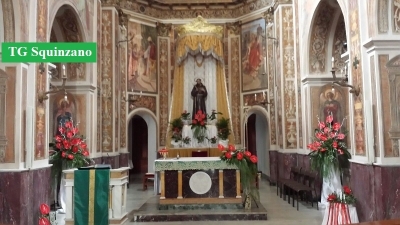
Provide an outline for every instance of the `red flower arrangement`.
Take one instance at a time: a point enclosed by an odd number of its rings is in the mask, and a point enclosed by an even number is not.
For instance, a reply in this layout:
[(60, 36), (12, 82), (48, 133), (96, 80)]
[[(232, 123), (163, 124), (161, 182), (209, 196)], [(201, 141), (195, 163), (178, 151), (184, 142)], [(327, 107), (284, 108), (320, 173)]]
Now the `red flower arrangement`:
[(346, 186), (343, 186), (343, 189), (341, 194), (334, 192), (328, 195), (327, 201), (331, 203), (338, 203), (351, 204), (355, 204), (356, 200), (350, 187)]
[(195, 117), (192, 121), (191, 128), (193, 131), (193, 137), (197, 139), (199, 143), (203, 142), (206, 136), (206, 125), (207, 119), (206, 114), (205, 114), (200, 110), (199, 109), (195, 115)]
[(78, 127), (74, 126), (72, 121), (66, 121), (64, 125), (60, 125), (58, 129), (58, 133), (55, 137), (55, 151), (51, 156), (51, 160), (62, 161), (66, 163), (68, 168), (78, 168), (84, 166), (90, 165), (89, 152), (87, 149), (87, 145), (82, 138), (83, 137), (78, 135), (79, 131)]
[(246, 195), (251, 195), (254, 199), (259, 200), (259, 195), (258, 191), (255, 187), (255, 181), (257, 174), (258, 170), (257, 169), (257, 165), (258, 159), (256, 155), (252, 155), (250, 151), (243, 149), (236, 149), (235, 146), (230, 144), (226, 149), (222, 144), (218, 144), (218, 149), (221, 151), (222, 155), (220, 156), (221, 160), (225, 161), (229, 164), (233, 164), (237, 166), (240, 171), (240, 175), (241, 183), (243, 190)]
[(311, 165), (312, 169), (320, 172), (323, 177), (327, 177), (331, 171), (331, 167), (342, 169), (348, 166), (351, 155), (348, 151), (346, 145), (344, 141), (345, 137), (345, 134), (341, 132), (342, 124), (337, 122), (333, 123), (333, 118), (332, 113), (326, 117), (325, 123), (318, 120), (318, 129), (315, 129), (315, 140), (306, 147), (312, 151), (308, 154), (311, 158)]
[(42, 203), (39, 208), (41, 213), (40, 217), (39, 218), (38, 224), (41, 225), (51, 225), (49, 218), (50, 208), (47, 204)]

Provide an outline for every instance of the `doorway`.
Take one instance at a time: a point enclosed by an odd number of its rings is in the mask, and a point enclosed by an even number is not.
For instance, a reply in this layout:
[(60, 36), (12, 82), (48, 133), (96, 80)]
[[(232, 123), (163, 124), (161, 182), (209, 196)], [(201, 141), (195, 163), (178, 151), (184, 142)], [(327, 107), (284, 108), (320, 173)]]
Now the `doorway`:
[(148, 170), (148, 127), (146, 122), (140, 115), (135, 115), (130, 121), (129, 125), (130, 135), (129, 139), (131, 143), (130, 144), (131, 148), (130, 153), (130, 157), (132, 161), (134, 167), (132, 171), (134, 173), (146, 173)]

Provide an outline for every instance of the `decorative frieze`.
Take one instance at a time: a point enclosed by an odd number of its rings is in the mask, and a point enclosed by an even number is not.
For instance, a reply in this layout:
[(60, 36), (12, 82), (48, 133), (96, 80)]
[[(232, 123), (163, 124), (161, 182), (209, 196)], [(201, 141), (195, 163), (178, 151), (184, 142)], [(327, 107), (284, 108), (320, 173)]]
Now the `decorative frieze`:
[[(240, 72), (240, 36), (229, 36), (229, 49), (228, 47), (229, 54), (229, 58), (230, 62), (229, 64), (230, 70), (230, 74), (231, 90), (240, 90), (240, 83), (241, 79)], [(234, 91), (230, 92), (231, 96), (231, 120), (233, 128), (232, 129), (236, 144), (241, 144), (241, 121), (240, 114), (241, 116), (240, 91)]]
[(7, 80), (8, 76), (7, 75), (4, 71), (0, 70), (0, 163), (4, 163), (5, 161), (7, 143), (6, 130), (6, 102), (7, 84)]
[(160, 145), (165, 147), (166, 143), (166, 139), (168, 134), (168, 128), (169, 120), (168, 122), (169, 112), (168, 113), (169, 105), (169, 98), (168, 100), (169, 92), (169, 87), (172, 82), (172, 79), (169, 79), (170, 75), (169, 65), (171, 60), (170, 49), (170, 37), (161, 37), (158, 39), (159, 49), (158, 55), (159, 61), (158, 59), (159, 67), (158, 65), (159, 71), (159, 78), (160, 82), (159, 93), (159, 134)]

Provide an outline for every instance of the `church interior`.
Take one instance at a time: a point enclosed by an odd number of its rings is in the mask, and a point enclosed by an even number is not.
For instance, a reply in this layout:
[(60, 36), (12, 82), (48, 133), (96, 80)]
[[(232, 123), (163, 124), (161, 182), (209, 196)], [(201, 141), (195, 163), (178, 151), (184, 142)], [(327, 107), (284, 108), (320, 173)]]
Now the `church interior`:
[[(341, 173), (340, 183), (350, 186), (357, 200), (354, 205), (359, 222), (400, 219), (400, 154), (400, 0), (179, 0), (0, 0), (0, 42), (97, 42), (97, 63), (0, 63), (0, 224), (35, 224), (40, 215), (39, 204), (55, 202), (50, 146), (65, 118), (72, 118), (84, 137), (90, 159), (93, 164), (107, 164), (113, 169), (129, 167), (127, 200), (135, 202), (135, 195), (151, 196), (158, 195), (159, 178), (163, 189), (175, 182), (182, 182), (182, 170), (178, 180), (164, 180), (164, 173), (157, 177), (155, 162), (162, 157), (162, 150), (168, 150), (168, 157), (219, 157), (221, 153), (218, 144), (223, 142), (247, 150), (258, 159), (257, 167), (261, 201), (271, 217), (275, 206), (289, 213), (323, 214), (314, 206), (304, 207), (302, 201), (298, 212), (277, 195), (282, 179), (291, 179), (294, 168), (311, 169), (309, 144), (313, 141), (315, 130), (328, 115), (346, 131), (345, 142), (351, 155), (349, 167)], [(223, 139), (220, 124), (204, 123), (198, 112), (211, 121), (211, 117), (225, 118), (227, 132)], [(321, 198), (323, 178), (316, 180), (315, 198)], [(151, 180), (146, 190), (135, 191), (142, 185), (143, 175)], [(312, 224), (320, 224), (323, 218), (312, 216)], [(180, 124), (178, 137), (174, 131), (174, 121)]]

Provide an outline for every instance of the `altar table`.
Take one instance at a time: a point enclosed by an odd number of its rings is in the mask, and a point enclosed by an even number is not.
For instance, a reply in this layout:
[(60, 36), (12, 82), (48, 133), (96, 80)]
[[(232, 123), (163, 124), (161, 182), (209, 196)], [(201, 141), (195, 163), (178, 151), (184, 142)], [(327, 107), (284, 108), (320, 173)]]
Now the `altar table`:
[(182, 147), (184, 148), (172, 148), (168, 149), (168, 157), (177, 157), (178, 153), (180, 157), (192, 157), (192, 152), (207, 152), (207, 156), (212, 157), (218, 157), (221, 155), (221, 151), (217, 148), (188, 148)]
[(218, 157), (183, 157), (178, 159), (177, 158), (157, 159), (154, 164), (156, 173), (155, 185), (159, 181), (161, 195), (160, 195), (159, 205), (184, 204), (237, 204), (242, 202), (240, 186), (240, 172), (235, 165), (230, 165), (223, 161)]

